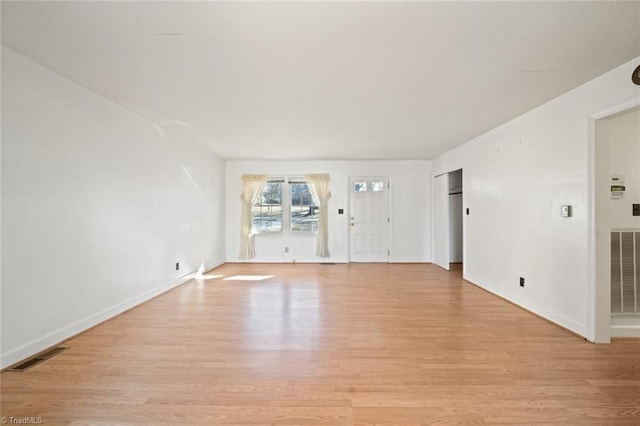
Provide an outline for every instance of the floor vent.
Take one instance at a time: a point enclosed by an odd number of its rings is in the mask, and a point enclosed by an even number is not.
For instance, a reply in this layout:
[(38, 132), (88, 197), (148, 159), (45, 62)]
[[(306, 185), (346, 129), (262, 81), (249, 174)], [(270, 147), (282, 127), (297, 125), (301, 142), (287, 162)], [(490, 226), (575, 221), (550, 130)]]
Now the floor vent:
[(23, 372), (38, 364), (59, 354), (63, 352), (69, 348), (67, 347), (56, 347), (43, 352), (38, 354), (14, 366), (7, 369), (6, 372)]
[(636, 315), (640, 314), (640, 230), (625, 230), (613, 230), (611, 233), (611, 310), (612, 314)]

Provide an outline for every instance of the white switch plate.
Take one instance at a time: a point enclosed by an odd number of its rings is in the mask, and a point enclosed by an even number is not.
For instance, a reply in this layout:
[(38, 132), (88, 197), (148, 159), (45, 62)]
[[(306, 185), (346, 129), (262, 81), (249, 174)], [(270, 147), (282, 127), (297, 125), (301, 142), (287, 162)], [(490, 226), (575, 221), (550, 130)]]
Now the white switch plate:
[(571, 217), (571, 210), (572, 210), (570, 205), (562, 205), (561, 208), (561, 217)]

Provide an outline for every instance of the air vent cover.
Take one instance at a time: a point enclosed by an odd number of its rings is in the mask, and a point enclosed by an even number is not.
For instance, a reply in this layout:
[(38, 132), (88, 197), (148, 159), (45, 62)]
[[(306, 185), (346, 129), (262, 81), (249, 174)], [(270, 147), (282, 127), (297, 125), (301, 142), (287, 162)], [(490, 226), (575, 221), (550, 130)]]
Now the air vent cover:
[(611, 232), (611, 314), (640, 314), (640, 230), (615, 230)]
[(56, 347), (45, 351), (25, 360), (18, 364), (7, 369), (6, 371), (13, 372), (23, 372), (36, 365), (59, 354), (68, 349), (68, 347)]

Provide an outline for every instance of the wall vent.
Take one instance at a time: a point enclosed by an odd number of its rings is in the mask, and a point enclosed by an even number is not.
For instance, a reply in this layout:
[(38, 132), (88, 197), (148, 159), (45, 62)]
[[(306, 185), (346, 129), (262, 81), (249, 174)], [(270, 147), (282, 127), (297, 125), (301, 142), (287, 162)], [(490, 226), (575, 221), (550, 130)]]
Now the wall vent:
[(36, 355), (21, 362), (11, 367), (6, 370), (8, 372), (23, 372), (36, 365), (59, 354), (68, 349), (68, 347), (54, 347), (56, 348), (49, 349)]
[(611, 314), (636, 315), (640, 315), (640, 229), (624, 230), (613, 230), (611, 234)]

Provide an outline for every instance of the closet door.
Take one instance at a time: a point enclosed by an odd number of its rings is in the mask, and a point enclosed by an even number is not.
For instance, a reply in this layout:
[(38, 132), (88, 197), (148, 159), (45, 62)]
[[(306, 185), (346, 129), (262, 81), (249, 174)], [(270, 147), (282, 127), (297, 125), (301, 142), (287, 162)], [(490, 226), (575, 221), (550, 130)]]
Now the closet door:
[(445, 173), (434, 178), (434, 263), (446, 270), (450, 270), (450, 243), (449, 238), (450, 234), (449, 213), (449, 174)]

